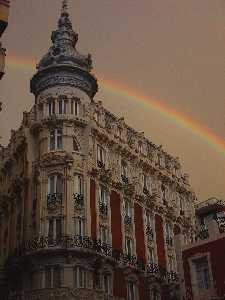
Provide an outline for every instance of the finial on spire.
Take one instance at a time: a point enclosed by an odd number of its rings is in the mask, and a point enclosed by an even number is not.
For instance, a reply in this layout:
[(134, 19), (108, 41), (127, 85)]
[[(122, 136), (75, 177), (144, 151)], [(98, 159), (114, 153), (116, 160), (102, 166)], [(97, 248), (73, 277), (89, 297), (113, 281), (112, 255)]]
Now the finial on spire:
[(61, 11), (62, 15), (67, 14), (68, 14), (68, 0), (63, 0), (62, 3), (62, 13)]

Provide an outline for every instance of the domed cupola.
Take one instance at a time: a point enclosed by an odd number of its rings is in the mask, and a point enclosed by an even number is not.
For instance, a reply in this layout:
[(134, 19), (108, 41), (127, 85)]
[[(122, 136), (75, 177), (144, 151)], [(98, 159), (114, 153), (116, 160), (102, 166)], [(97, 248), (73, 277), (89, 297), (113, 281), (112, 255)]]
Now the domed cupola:
[(73, 30), (71, 22), (69, 18), (67, 0), (63, 0), (61, 15), (58, 22), (58, 27), (56, 31), (53, 31), (51, 39), (53, 44), (48, 51), (43, 57), (37, 66), (37, 72), (33, 77), (31, 81), (31, 92), (37, 95), (42, 91), (47, 88), (62, 85), (66, 85), (79, 88), (87, 93), (92, 99), (98, 90), (97, 80), (92, 73), (91, 75), (92, 65), (91, 55), (82, 55), (77, 51), (76, 46), (78, 39), (78, 34)]

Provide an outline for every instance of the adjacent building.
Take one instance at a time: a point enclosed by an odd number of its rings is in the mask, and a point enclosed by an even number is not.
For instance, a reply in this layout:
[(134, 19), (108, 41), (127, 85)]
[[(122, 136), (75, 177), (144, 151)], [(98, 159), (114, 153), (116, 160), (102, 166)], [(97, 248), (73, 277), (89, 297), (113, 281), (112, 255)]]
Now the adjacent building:
[(211, 198), (197, 205), (196, 206), (196, 235), (195, 242), (182, 248), (184, 272), (186, 299), (189, 300), (220, 300), (225, 299), (225, 270), (224, 266), (225, 260), (225, 202), (215, 198)]
[(124, 118), (119, 118), (104, 108), (101, 102), (95, 101), (94, 97), (98, 90), (98, 82), (92, 72), (92, 56), (80, 54), (76, 48), (78, 36), (72, 27), (68, 12), (67, 1), (64, 0), (57, 28), (52, 34), (52, 45), (37, 66), (37, 71), (31, 80), (31, 90), (34, 95), (34, 105), (30, 112), (24, 113), (22, 123), (19, 129), (11, 132), (11, 138), (8, 146), (0, 148), (0, 248), (2, 273), (1, 280), (1, 293), (7, 299), (17, 300), (44, 299), (69, 299), (160, 300), (179, 299), (180, 278), (177, 274), (182, 272), (181, 253), (176, 246), (180, 244), (180, 236), (183, 236), (183, 244), (189, 245), (194, 239), (194, 206), (195, 196), (189, 184), (188, 175), (183, 173), (179, 159), (171, 156), (143, 135), (126, 124)]

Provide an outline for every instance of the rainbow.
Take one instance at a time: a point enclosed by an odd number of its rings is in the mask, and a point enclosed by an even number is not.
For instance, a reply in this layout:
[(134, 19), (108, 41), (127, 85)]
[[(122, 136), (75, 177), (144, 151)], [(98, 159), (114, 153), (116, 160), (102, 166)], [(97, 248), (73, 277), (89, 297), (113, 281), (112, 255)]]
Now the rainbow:
[[(225, 155), (225, 140), (223, 139), (208, 128), (197, 122), (190, 117), (186, 115), (181, 112), (176, 110), (160, 100), (153, 99), (132, 88), (112, 80), (107, 79), (103, 76), (97, 76), (101, 86), (108, 92), (115, 95), (128, 99), (129, 101), (133, 101), (141, 103), (148, 108), (156, 112), (162, 116), (170, 120), (175, 123), (179, 126), (184, 128), (189, 131), (196, 136), (200, 138), (216, 150), (223, 155)], [(25, 71), (34, 72), (36, 63), (35, 59), (31, 58), (25, 58), (13, 55), (7, 55), (7, 63), (8, 67), (10, 67)]]

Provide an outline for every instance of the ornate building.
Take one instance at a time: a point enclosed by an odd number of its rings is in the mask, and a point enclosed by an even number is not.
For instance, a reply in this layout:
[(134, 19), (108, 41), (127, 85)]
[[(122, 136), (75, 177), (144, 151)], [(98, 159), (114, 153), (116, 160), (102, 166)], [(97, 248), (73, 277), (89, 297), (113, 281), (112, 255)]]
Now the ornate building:
[(12, 131), (9, 146), (0, 149), (0, 244), (2, 272), (2, 291), (7, 299), (17, 300), (74, 299), (115, 299), (142, 300), (149, 299), (158, 300), (179, 299), (180, 272), (181, 268), (179, 236), (185, 236), (184, 241), (187, 245), (193, 237), (194, 204), (195, 196), (190, 187), (187, 175), (182, 173), (179, 160), (174, 158), (125, 123), (123, 118), (118, 118), (104, 108), (101, 102), (95, 102), (94, 97), (98, 89), (98, 83), (92, 72), (91, 55), (84, 56), (75, 49), (79, 37), (74, 31), (68, 14), (67, 1), (64, 0), (57, 30), (52, 33), (52, 45), (37, 67), (37, 71), (31, 81), (31, 90), (35, 97), (35, 103), (30, 112), (24, 113), (22, 123), (18, 131)]

